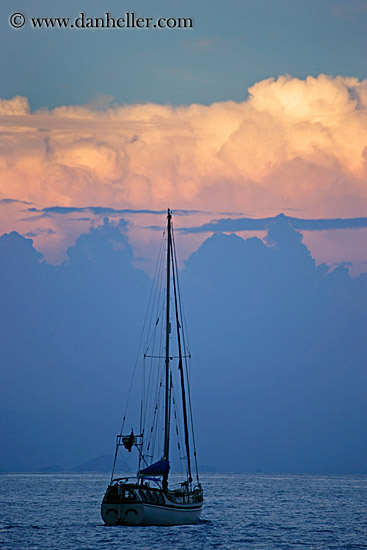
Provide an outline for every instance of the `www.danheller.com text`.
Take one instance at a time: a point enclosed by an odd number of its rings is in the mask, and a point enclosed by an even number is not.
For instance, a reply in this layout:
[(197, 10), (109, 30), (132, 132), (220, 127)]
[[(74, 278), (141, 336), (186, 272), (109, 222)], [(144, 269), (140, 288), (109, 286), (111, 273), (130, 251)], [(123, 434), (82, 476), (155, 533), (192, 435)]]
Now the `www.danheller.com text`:
[(24, 27), (27, 22), (32, 27), (36, 29), (100, 29), (189, 29), (194, 27), (194, 22), (192, 17), (147, 17), (139, 16), (134, 12), (127, 12), (118, 16), (112, 16), (108, 11), (99, 17), (91, 17), (82, 12), (76, 18), (64, 17), (29, 17), (19, 12), (15, 12), (9, 18), (10, 25), (16, 29)]

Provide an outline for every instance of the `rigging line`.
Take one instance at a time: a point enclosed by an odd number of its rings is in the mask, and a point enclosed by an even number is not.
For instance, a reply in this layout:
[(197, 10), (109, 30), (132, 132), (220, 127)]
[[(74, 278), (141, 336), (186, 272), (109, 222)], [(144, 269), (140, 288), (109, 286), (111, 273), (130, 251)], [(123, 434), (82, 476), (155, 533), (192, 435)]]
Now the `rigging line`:
[[(153, 282), (155, 289), (152, 307), (151, 308), (151, 315), (148, 326), (149, 327), (147, 332), (146, 349), (149, 349), (149, 342), (150, 333), (154, 331), (158, 325), (158, 321), (162, 314), (162, 307), (160, 310), (160, 295), (162, 291), (163, 268), (164, 254), (164, 249), (162, 244), (160, 255), (160, 260), (158, 268), (158, 272)], [(153, 323), (153, 316), (155, 316), (155, 323)]]
[[(158, 369), (157, 375), (155, 395), (149, 410), (153, 410), (151, 428), (149, 432), (149, 438), (147, 443), (147, 448), (153, 443), (154, 445), (154, 434), (153, 430), (155, 424), (158, 425), (159, 415), (160, 410), (161, 396), (163, 384), (163, 377), (161, 372), (160, 375)], [(157, 413), (158, 410), (158, 415)]]
[(157, 283), (157, 287), (153, 307), (154, 311), (152, 312), (151, 319), (153, 318), (153, 313), (157, 320), (155, 323), (150, 335), (151, 336), (147, 335), (147, 340), (145, 354), (143, 355), (147, 356), (149, 349), (155, 350), (155, 340), (156, 334), (162, 331), (162, 323), (158, 323), (159, 319), (163, 319), (164, 311), (164, 300), (162, 300), (162, 272), (160, 275), (160, 279)]
[[(154, 373), (157, 376), (155, 386), (157, 391), (153, 392), (149, 392), (153, 400), (152, 405), (150, 402), (148, 392), (145, 397), (146, 404), (144, 424), (146, 424), (146, 416), (150, 410), (154, 407), (154, 400), (156, 399), (157, 393), (158, 384), (163, 382), (162, 380), (159, 368), (160, 366), (159, 362), (154, 360), (156, 358), (153, 356), (144, 355), (151, 358), (150, 365), (148, 389), (154, 387), (153, 381)], [(153, 352), (158, 344), (158, 350), (162, 349), (163, 343), (163, 337), (164, 330), (163, 323), (161, 323), (159, 329), (154, 331), (154, 335), (153, 342), (151, 342), (151, 345)], [(160, 301), (164, 302), (164, 296), (162, 292), (158, 296)], [(161, 311), (163, 307), (160, 306), (157, 299), (157, 308)], [(157, 344), (156, 343), (158, 334), (159, 336), (159, 340)]]
[[(144, 423), (146, 423), (146, 415), (149, 413), (147, 412), (152, 410), (157, 399), (159, 388), (162, 383), (160, 374), (159, 369), (159, 365), (153, 356), (150, 359), (149, 380), (145, 397), (146, 406), (144, 419)], [(153, 346), (155, 346), (156, 336), (157, 333), (155, 331), (155, 338), (154, 336)], [(155, 391), (153, 392), (148, 390), (151, 388), (153, 389), (155, 386)]]
[[(120, 445), (116, 444), (115, 455), (114, 459), (113, 468), (111, 476), (110, 484), (112, 484), (114, 474), (115, 470), (118, 452), (119, 446)], [(132, 468), (131, 467), (128, 463), (123, 455), (120, 455), (126, 467), (127, 468), (126, 473), (130, 473), (132, 472)]]
[[(152, 386), (152, 374), (153, 372), (152, 361), (151, 359), (148, 369), (149, 373), (148, 378), (148, 382), (146, 385), (146, 389), (143, 396), (145, 405), (144, 406), (142, 422), (143, 426), (146, 427), (146, 418), (147, 414), (150, 409), (149, 394), (149, 390)], [(145, 362), (146, 358), (145, 357), (143, 362), (145, 365)]]
[[(151, 328), (154, 315), (156, 319), (160, 317), (164, 308), (160, 305), (162, 298), (161, 299), (162, 289), (163, 269), (165, 241), (165, 232), (163, 232), (160, 247), (159, 255), (156, 267), (153, 281), (154, 293), (150, 306), (150, 319), (148, 325)], [(154, 350), (156, 345), (155, 343), (157, 334), (159, 334), (159, 330), (158, 323), (156, 322), (151, 332), (148, 328), (146, 336), (145, 352), (144, 359), (147, 355), (147, 352), (150, 348)], [(146, 425), (146, 415), (150, 409), (150, 404), (149, 404), (147, 391), (149, 390), (153, 371), (154, 373), (154, 365), (153, 361), (150, 361), (149, 376), (149, 381), (147, 387), (149, 389), (143, 392), (145, 404), (143, 425)]]
[(152, 292), (152, 299), (149, 305), (150, 318), (147, 326), (145, 348), (148, 348), (149, 346), (148, 342), (150, 337), (151, 332), (155, 330), (156, 322), (153, 326), (153, 316), (158, 316), (159, 306), (159, 299), (157, 299), (157, 296), (161, 287), (161, 282), (162, 264), (164, 256), (164, 233), (163, 233), (160, 245), (160, 248), (155, 270), (154, 277), (152, 283), (152, 289), (154, 289), (154, 292)]
[[(153, 299), (148, 304), (147, 311), (150, 311), (150, 318), (148, 324), (148, 329), (146, 335), (145, 350), (149, 349), (149, 341), (151, 330), (149, 327), (153, 327), (152, 331), (153, 333), (157, 323), (153, 324), (152, 320), (155, 313), (156, 317), (156, 320), (159, 315), (159, 311), (158, 307), (159, 303), (159, 299), (157, 299), (157, 295), (160, 291), (162, 282), (162, 274), (163, 270), (162, 265), (164, 261), (164, 252), (165, 232), (163, 232), (158, 257), (156, 264), (155, 271), (152, 283), (152, 290)], [(154, 288), (154, 295), (153, 293)]]
[[(158, 416), (156, 429), (157, 443), (157, 447), (161, 449), (161, 453), (159, 459), (163, 456), (162, 453), (165, 428), (165, 421), (164, 406), (161, 405)], [(161, 361), (156, 359), (156, 364), (157, 374), (160, 378), (159, 397), (159, 401), (160, 405), (164, 401), (165, 397), (163, 390), (165, 381), (165, 363)], [(165, 329), (164, 322), (162, 322), (160, 327), (160, 331), (159, 333), (160, 337), (158, 349), (159, 353), (164, 347), (165, 335)], [(164, 291), (160, 295), (161, 302), (164, 310), (165, 297), (165, 293)], [(162, 265), (162, 280), (161, 282), (163, 288), (164, 286), (164, 270)], [(164, 318), (164, 314), (162, 314), (162, 318)]]
[[(120, 435), (122, 435), (126, 418), (127, 411), (131, 395), (133, 383), (135, 376), (136, 371), (138, 362), (140, 356), (140, 352), (146, 325), (149, 308), (150, 303), (153, 290), (153, 286), (151, 286), (150, 297), (149, 295), (148, 306), (146, 311), (142, 330), (135, 362), (129, 390), (127, 399), (121, 428)], [(113, 465), (115, 466), (116, 459)], [(156, 270), (157, 272), (157, 265)], [(158, 260), (157, 263), (158, 266)], [(162, 248), (162, 243), (161, 246)]]
[[(157, 405), (158, 407), (161, 400), (161, 394), (163, 382), (163, 375), (162, 370), (160, 367), (160, 363), (154, 357), (150, 357), (150, 362), (149, 381), (147, 393), (145, 397), (146, 403), (144, 422), (145, 426), (150, 428), (150, 425), (148, 426), (149, 419), (148, 414), (151, 415)], [(156, 336), (160, 336), (158, 344), (159, 349), (161, 348), (163, 336), (163, 326), (162, 323), (159, 332), (155, 331), (155, 336), (153, 344), (154, 344), (153, 349), (156, 349)], [(149, 431), (149, 438), (147, 442), (147, 449), (152, 443), (151, 431)]]
[[(191, 434), (193, 445), (194, 457), (196, 473), (197, 481), (199, 482), (197, 454), (195, 437), (194, 430), (193, 416), (191, 398), (191, 394), (189, 380), (189, 371), (187, 357), (184, 355), (185, 363), (186, 384), (187, 388), (189, 409), (190, 416), (191, 430)], [(178, 275), (177, 276), (177, 282), (179, 301), (181, 317), (181, 324), (183, 328), (182, 333), (183, 341), (185, 347), (186, 320), (185, 319), (184, 309), (182, 301), (182, 297), (180, 289), (180, 285)], [(173, 231), (172, 236), (174, 256), (175, 265), (176, 269), (176, 273), (178, 272), (177, 265), (177, 259), (176, 250)], [(188, 343), (187, 350), (189, 353), (189, 361), (191, 358), (191, 356)]]
[(199, 483), (199, 474), (198, 467), (197, 454), (195, 437), (193, 420), (193, 416), (191, 400), (191, 396), (190, 387), (188, 383), (188, 374), (187, 361), (185, 357), (185, 367), (186, 377), (188, 389), (188, 394), (189, 410), (190, 416), (191, 430), (191, 434), (193, 446), (194, 456), (195, 467), (197, 480)]
[[(145, 460), (143, 456), (142, 455), (141, 450), (137, 444), (136, 446), (138, 450), (139, 456), (138, 467), (138, 471), (140, 471), (141, 467), (141, 463), (142, 459)], [(144, 429), (143, 426), (140, 432), (142, 437), (141, 438), (141, 447), (142, 447), (144, 440)]]
[(173, 236), (173, 244), (174, 258), (177, 276), (176, 278), (177, 280), (178, 298), (180, 314), (180, 318), (182, 330), (181, 330), (183, 342), (183, 347), (189, 356), (191, 356), (190, 349), (185, 313), (180, 284), (180, 281), (178, 275), (178, 265), (176, 251), (174, 233)]
[[(180, 416), (178, 415), (177, 404), (174, 388), (173, 389), (173, 400), (172, 400), (174, 407), (174, 414), (176, 422), (176, 427), (179, 446), (179, 450), (181, 451), (180, 446), (183, 448), (184, 441), (182, 435), (182, 431), (180, 421)], [(179, 452), (179, 455), (181, 468), (182, 471), (182, 465), (181, 461), (186, 457)]]
[[(186, 373), (186, 377), (189, 397), (190, 399), (190, 411), (191, 409), (190, 387), (189, 380), (189, 371), (191, 371), (188, 366), (187, 356), (191, 361), (191, 356), (190, 349), (187, 332), (187, 325), (185, 317), (184, 307), (182, 299), (182, 293), (181, 293), (179, 277), (177, 275), (177, 281), (178, 293), (180, 308), (181, 317), (182, 333), (183, 342), (187, 342), (187, 348), (188, 356), (186, 355), (182, 356), (185, 358)], [(174, 246), (175, 263), (176, 267), (176, 271), (178, 274), (177, 263), (176, 248)], [(174, 240), (174, 234), (173, 236), (173, 242)], [(192, 425), (193, 427), (193, 422)]]
[[(153, 379), (155, 371), (155, 363), (154, 358), (151, 358), (150, 362), (149, 373), (149, 378), (147, 386), (147, 392), (144, 396), (144, 397), (146, 404), (146, 413), (147, 413), (149, 406), (150, 408), (149, 397), (148, 393), (150, 388), (154, 387), (153, 386)], [(154, 331), (153, 335), (154, 335), (152, 344), (154, 349), (156, 337), (156, 331)], [(147, 357), (145, 354), (145, 358)]]
[(189, 369), (188, 367), (188, 363), (189, 361), (191, 364), (191, 357), (188, 362), (187, 359), (185, 357), (185, 368), (186, 378), (188, 390), (188, 396), (189, 408), (191, 428), (191, 434), (193, 446), (194, 456), (195, 467), (197, 480), (199, 483), (199, 474), (197, 456), (197, 452), (195, 436), (194, 427), (193, 415), (191, 398), (191, 394), (190, 387), (188, 379), (188, 373)]
[[(149, 412), (153, 409), (157, 399), (158, 392), (160, 388), (163, 383), (162, 378), (162, 374), (159, 361), (157, 361), (155, 357), (150, 357), (150, 362), (149, 381), (147, 393), (145, 396), (146, 405), (145, 410), (144, 421), (144, 425), (147, 425), (147, 416)], [(161, 324), (160, 331), (154, 333), (157, 337), (159, 334), (159, 340), (156, 345), (156, 341), (158, 338), (154, 337), (153, 348), (154, 350), (158, 344), (158, 349), (162, 349), (163, 335), (163, 324)], [(155, 387), (155, 391), (149, 391), (149, 389)], [(155, 382), (152, 381), (156, 375)]]
[[(157, 319), (156, 323), (155, 323), (153, 328), (149, 334), (148, 333), (145, 347), (145, 351), (144, 355), (146, 356), (149, 349), (150, 349), (155, 346), (152, 344), (152, 340), (158, 329), (157, 329), (159, 322), (159, 321), (162, 317), (163, 308), (162, 307), (159, 311), (157, 307), (155, 316)], [(153, 315), (150, 316), (153, 317)]]
[(187, 415), (184, 376), (182, 360), (181, 342), (180, 333), (180, 328), (179, 315), (178, 308), (179, 306), (177, 298), (176, 277), (177, 277), (175, 266), (174, 257), (174, 253), (172, 249), (174, 243), (171, 239), (172, 262), (173, 282), (176, 319), (177, 336), (179, 352), (179, 367), (181, 382), (181, 391), (183, 411), (184, 430), (185, 436), (185, 443), (187, 455), (187, 463), (189, 479), (190, 484), (192, 480), (191, 473), (190, 452), (189, 437)]
[(117, 443), (116, 444), (114, 459), (113, 466), (111, 476), (110, 484), (112, 484), (113, 479), (116, 465), (117, 458), (118, 452), (119, 447)]
[(140, 448), (139, 449), (139, 445), (135, 445), (138, 451), (139, 455), (139, 467), (138, 469), (140, 470), (141, 461), (143, 461), (147, 467), (148, 465), (148, 464), (144, 457)]
[(152, 456), (154, 455), (154, 449), (156, 432), (156, 428), (158, 421), (159, 411), (158, 414), (157, 415), (158, 407), (158, 403), (156, 403), (152, 417), (151, 422), (152, 420), (149, 432), (149, 437), (146, 450), (151, 452)]
[[(155, 424), (155, 429), (153, 433), (152, 442), (152, 454), (154, 458), (155, 448), (161, 448), (162, 432), (163, 427), (161, 423), (162, 423), (162, 408), (160, 405), (162, 400), (163, 376), (161, 378), (161, 383), (159, 389), (159, 394), (157, 400), (157, 409)], [(158, 460), (162, 456), (157, 456)]]
[(132, 471), (133, 471), (131, 467), (128, 463), (123, 455), (122, 454), (122, 459), (124, 463), (126, 468), (127, 468), (126, 472), (128, 473), (132, 473)]

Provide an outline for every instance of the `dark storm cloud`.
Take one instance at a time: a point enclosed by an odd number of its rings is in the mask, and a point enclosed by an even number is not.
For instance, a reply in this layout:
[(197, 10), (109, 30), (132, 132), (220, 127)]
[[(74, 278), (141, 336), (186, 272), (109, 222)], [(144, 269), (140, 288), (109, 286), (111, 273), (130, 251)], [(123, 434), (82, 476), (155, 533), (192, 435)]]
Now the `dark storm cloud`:
[[(192, 378), (193, 400), (200, 462), (227, 471), (304, 472), (367, 473), (366, 388), (367, 275), (352, 280), (345, 265), (331, 270), (326, 265), (317, 266), (301, 237), (285, 217), (277, 217), (269, 227), (265, 242), (255, 237), (245, 240), (235, 235), (214, 234), (188, 259), (180, 277), (193, 359)], [(150, 289), (150, 281), (144, 273), (133, 268), (133, 254), (126, 235), (119, 226), (105, 220), (103, 225), (81, 236), (68, 251), (68, 263), (51, 267), (34, 248), (31, 240), (14, 233), (0, 237), (1, 356), (2, 360), (0, 439), (7, 444), (1, 445), (0, 468), (29, 470), (56, 463), (68, 468), (111, 451), (125, 405)]]
[(31, 202), (22, 200), (15, 199), (9, 198), (2, 198), (4, 199), (0, 199), (0, 204), (17, 204), (15, 203), (28, 205), (32, 204)]
[[(163, 210), (133, 209), (117, 209), (109, 207), (94, 206), (82, 207), (69, 207), (53, 206), (40, 209), (32, 207), (27, 210), (31, 212), (50, 214), (56, 214), (67, 215), (71, 213), (77, 213), (90, 212), (96, 215), (131, 214), (143, 214), (164, 215), (167, 211), (167, 209)], [(197, 214), (215, 214), (215, 212), (211, 212), (198, 210), (192, 210), (174, 209), (174, 214), (182, 216)]]
[(57, 234), (55, 233), (57, 232), (50, 228), (35, 228), (34, 230), (24, 234), (25, 237), (32, 238), (44, 234), (53, 235)]
[(180, 229), (183, 233), (222, 232), (251, 231), (266, 230), (270, 224), (280, 218), (286, 219), (294, 229), (301, 230), (315, 231), (341, 229), (355, 229), (367, 227), (367, 217), (357, 218), (314, 219), (304, 219), (291, 217), (280, 214), (279, 216), (255, 219), (246, 217), (236, 219), (230, 218), (214, 220), (201, 226)]

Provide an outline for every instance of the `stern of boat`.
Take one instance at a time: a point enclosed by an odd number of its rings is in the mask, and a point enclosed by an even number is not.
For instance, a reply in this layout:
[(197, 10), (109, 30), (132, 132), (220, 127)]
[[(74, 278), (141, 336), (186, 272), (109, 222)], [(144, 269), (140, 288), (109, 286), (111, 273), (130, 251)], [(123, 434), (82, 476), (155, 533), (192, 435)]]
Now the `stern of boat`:
[(102, 518), (105, 524), (110, 526), (120, 524), (137, 525), (141, 524), (144, 516), (144, 508), (143, 503), (136, 493), (133, 487), (115, 483), (116, 484), (109, 485), (104, 496), (101, 507), (101, 512)]

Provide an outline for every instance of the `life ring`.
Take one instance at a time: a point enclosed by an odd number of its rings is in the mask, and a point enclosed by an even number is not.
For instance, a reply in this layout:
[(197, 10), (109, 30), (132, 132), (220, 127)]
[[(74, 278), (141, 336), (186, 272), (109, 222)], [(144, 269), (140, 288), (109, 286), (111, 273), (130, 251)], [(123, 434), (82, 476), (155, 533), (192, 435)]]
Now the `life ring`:
[(115, 508), (111, 508), (106, 511), (106, 523), (109, 525), (117, 525), (118, 523), (118, 514)]

